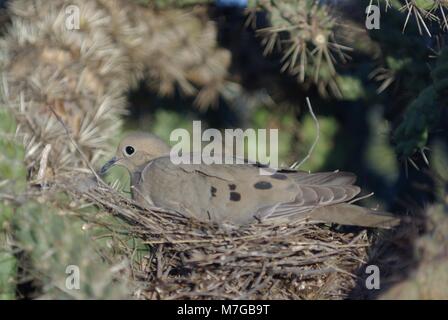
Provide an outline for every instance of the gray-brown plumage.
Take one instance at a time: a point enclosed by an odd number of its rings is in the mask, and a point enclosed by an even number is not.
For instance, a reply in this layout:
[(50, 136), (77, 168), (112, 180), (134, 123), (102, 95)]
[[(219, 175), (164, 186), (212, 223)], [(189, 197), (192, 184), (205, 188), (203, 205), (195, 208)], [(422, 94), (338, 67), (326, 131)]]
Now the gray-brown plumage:
[(354, 185), (356, 178), (354, 174), (345, 172), (333, 172), (309, 173), (290, 170), (279, 170), (271, 175), (260, 175), (258, 164), (173, 164), (169, 156), (169, 147), (161, 140), (153, 135), (142, 133), (135, 133), (124, 138), (118, 147), (116, 156), (103, 166), (100, 173), (104, 174), (112, 165), (122, 165), (130, 171), (133, 198), (143, 206), (155, 206), (175, 211), (186, 216), (195, 217), (201, 220), (215, 222), (219, 224), (227, 223), (242, 225), (261, 221), (266, 222), (281, 223), (306, 218), (312, 221), (385, 228), (399, 224), (399, 219), (387, 213), (383, 213), (347, 203), (355, 198), (360, 193), (360, 188)]

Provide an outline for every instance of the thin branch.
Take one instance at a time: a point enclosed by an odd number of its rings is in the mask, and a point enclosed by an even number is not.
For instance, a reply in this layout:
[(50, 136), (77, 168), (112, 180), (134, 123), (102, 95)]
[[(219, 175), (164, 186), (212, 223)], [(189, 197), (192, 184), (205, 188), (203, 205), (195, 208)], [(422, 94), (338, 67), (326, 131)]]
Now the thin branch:
[(85, 154), (81, 149), (77, 143), (73, 138), (70, 133), (70, 131), (66, 125), (63, 120), (55, 111), (50, 105), (47, 105), (48, 107), (56, 118), (61, 124), (65, 130), (66, 134), (78, 152), (81, 156), (83, 160), (86, 164), (95, 177), (96, 177), (97, 181), (105, 185), (106, 185), (104, 182), (92, 166), (88, 158)]
[(51, 144), (47, 144), (44, 148), (42, 152), (42, 155), (39, 166), (39, 170), (37, 176), (37, 180), (41, 187), (45, 188), (46, 182), (46, 174), (48, 162), (49, 153), (50, 153), (52, 147)]
[(308, 153), (299, 164), (297, 160), (293, 165), (290, 166), (291, 169), (297, 169), (299, 168), (309, 159), (315, 148), (318, 143), (320, 136), (320, 127), (319, 122), (313, 111), (309, 98), (310, 97), (306, 97), (306, 100), (309, 111), (315, 123), (316, 131), (316, 136), (314, 141), (310, 148)]

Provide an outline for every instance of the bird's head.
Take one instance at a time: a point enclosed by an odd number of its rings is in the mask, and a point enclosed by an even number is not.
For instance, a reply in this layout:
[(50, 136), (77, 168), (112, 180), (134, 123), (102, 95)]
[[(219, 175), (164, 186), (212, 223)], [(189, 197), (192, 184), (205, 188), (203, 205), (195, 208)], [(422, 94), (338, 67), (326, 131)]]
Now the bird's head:
[(118, 146), (115, 156), (103, 165), (100, 171), (101, 175), (105, 174), (112, 166), (119, 165), (123, 166), (131, 173), (151, 160), (169, 154), (170, 150), (169, 146), (162, 140), (156, 136), (148, 133), (136, 132), (128, 135), (122, 139)]

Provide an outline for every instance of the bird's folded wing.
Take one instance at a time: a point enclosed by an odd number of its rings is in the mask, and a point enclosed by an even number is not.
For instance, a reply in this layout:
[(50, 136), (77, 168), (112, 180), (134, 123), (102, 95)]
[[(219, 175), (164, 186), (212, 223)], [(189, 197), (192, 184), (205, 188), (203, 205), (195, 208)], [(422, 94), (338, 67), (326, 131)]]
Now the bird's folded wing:
[(358, 186), (350, 185), (339, 186), (325, 185), (320, 186), (318, 185), (298, 185), (298, 192), (294, 202), (275, 204), (274, 206), (261, 209), (257, 214), (258, 218), (263, 219), (274, 219), (281, 218), (311, 211), (315, 209), (340, 203), (351, 200), (360, 192), (360, 188)]
[(331, 172), (324, 172), (314, 173), (300, 172), (290, 173), (290, 175), (297, 183), (305, 185), (351, 185), (355, 183), (356, 179), (356, 175), (352, 173), (348, 172), (337, 171)]
[(158, 203), (169, 206), (194, 216), (215, 221), (225, 221), (243, 224), (256, 220), (270, 221), (272, 222), (305, 218), (323, 222), (331, 222), (349, 225), (372, 226), (382, 226), (396, 223), (396, 219), (387, 215), (383, 215), (372, 210), (344, 203), (353, 199), (361, 191), (358, 186), (353, 185), (355, 178), (354, 174), (343, 172), (327, 172), (311, 174), (302, 172), (280, 171), (271, 176), (259, 176), (257, 167), (252, 165), (238, 165), (174, 164), (166, 157), (157, 159), (150, 164), (142, 172), (143, 178), (141, 182), (146, 186), (142, 191), (151, 193), (151, 197)]

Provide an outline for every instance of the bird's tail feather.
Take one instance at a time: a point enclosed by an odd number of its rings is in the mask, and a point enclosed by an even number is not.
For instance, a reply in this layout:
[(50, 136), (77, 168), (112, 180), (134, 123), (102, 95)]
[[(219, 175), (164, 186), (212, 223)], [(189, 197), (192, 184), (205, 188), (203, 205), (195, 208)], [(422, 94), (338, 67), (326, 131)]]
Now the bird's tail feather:
[(355, 205), (344, 203), (317, 208), (309, 213), (309, 218), (314, 221), (330, 223), (335, 223), (345, 225), (351, 225), (367, 227), (387, 228), (391, 228), (400, 224), (400, 219), (386, 212), (380, 212)]

